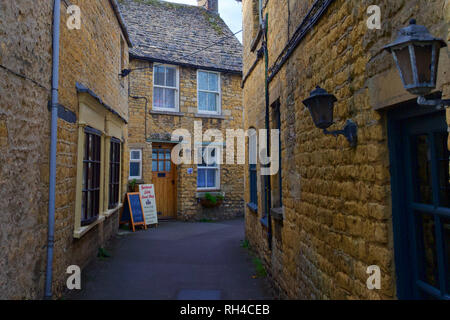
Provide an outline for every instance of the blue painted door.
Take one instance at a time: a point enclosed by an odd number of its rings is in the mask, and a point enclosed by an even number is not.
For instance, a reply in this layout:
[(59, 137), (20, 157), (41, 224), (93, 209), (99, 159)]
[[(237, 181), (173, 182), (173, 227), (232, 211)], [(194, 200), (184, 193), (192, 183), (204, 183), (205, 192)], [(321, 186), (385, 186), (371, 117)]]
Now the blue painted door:
[(391, 122), (390, 133), (395, 141), (390, 141), (391, 160), (393, 179), (393, 215), (397, 274), (400, 278), (398, 282), (398, 292), (399, 298), (415, 299), (450, 299), (450, 194), (448, 130), (444, 112), (434, 112)]

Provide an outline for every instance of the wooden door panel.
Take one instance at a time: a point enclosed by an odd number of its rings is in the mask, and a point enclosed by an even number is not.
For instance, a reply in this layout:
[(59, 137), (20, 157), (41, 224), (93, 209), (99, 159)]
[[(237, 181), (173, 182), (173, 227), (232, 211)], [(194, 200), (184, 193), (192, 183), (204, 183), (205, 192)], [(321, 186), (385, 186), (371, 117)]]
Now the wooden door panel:
[(158, 217), (163, 219), (166, 218), (175, 218), (177, 213), (176, 204), (176, 196), (177, 192), (176, 187), (176, 167), (171, 160), (171, 150), (172, 146), (168, 145), (154, 144), (153, 147), (152, 157), (153, 183), (155, 187), (155, 191), (157, 204)]

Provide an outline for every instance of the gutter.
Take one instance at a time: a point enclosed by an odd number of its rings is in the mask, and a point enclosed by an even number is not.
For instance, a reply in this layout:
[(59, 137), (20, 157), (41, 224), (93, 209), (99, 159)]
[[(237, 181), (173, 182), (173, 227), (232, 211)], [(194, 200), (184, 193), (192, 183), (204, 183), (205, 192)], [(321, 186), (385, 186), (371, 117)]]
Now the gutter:
[(178, 66), (196, 69), (219, 72), (222, 73), (227, 73), (241, 75), (241, 77), (243, 73), (242, 70), (231, 69), (227, 69), (214, 67), (197, 65), (193, 64), (173, 61), (168, 60), (149, 57), (145, 56), (141, 56), (131, 53), (129, 55), (130, 60), (134, 59), (165, 64), (177, 65)]
[(56, 162), (57, 140), (58, 101), (59, 64), (60, 34), (60, 20), (61, 0), (54, 0), (53, 23), (52, 65), (52, 77), (51, 100), (51, 130), (50, 153), (50, 163), (49, 192), (48, 215), (48, 228), (47, 251), (47, 261), (45, 285), (45, 299), (51, 299), (52, 295), (52, 274), (55, 222), (55, 198), (56, 176)]

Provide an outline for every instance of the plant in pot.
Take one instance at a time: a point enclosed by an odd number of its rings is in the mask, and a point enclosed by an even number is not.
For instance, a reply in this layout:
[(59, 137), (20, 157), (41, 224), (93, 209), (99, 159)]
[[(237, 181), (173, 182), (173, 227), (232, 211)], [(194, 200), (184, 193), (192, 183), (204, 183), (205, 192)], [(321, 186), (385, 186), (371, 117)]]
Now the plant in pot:
[[(137, 181), (138, 180), (134, 179), (130, 181), (129, 180), (128, 187), (128, 192), (138, 192), (140, 190), (138, 189), (139, 187), (137, 183)], [(136, 190), (137, 188), (137, 191)]]
[(208, 208), (212, 208), (220, 206), (223, 202), (224, 198), (223, 196), (219, 194), (217, 195), (213, 195), (209, 193), (206, 193), (204, 197), (200, 199), (200, 202), (203, 207)]

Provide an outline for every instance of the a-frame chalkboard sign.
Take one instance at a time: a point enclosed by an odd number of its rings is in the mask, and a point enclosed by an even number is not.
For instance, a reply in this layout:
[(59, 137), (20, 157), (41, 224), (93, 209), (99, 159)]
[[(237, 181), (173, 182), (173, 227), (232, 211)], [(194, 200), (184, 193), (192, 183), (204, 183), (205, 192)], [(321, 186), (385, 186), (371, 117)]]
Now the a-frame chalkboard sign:
[(124, 204), (122, 210), (120, 220), (120, 224), (125, 224), (129, 223), (132, 228), (133, 232), (135, 232), (135, 226), (143, 225), (146, 230), (147, 228), (144, 215), (139, 191), (136, 193), (127, 193)]

